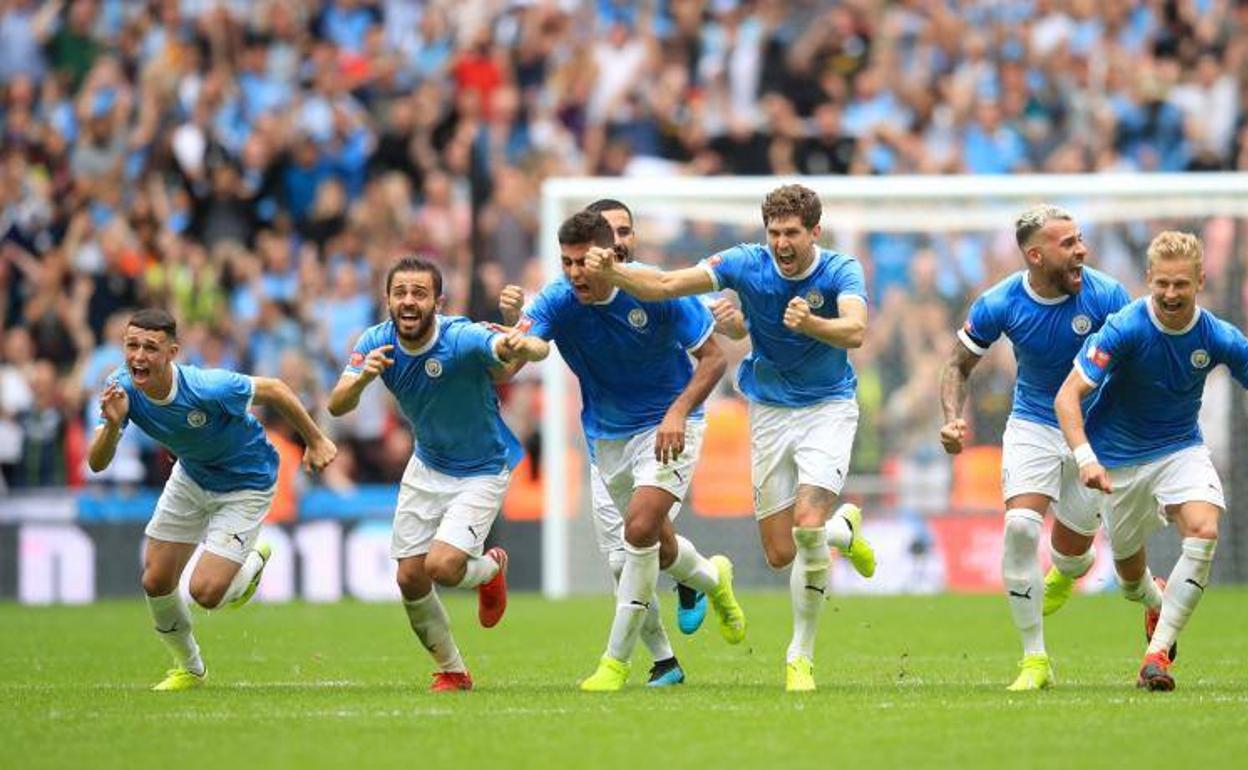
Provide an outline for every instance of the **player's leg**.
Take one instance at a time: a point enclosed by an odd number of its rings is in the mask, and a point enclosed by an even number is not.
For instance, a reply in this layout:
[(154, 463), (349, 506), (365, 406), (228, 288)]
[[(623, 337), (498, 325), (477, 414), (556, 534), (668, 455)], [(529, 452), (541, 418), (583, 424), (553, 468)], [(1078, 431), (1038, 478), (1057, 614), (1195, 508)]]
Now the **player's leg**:
[(1176, 524), (1182, 538), (1182, 552), (1166, 584), (1162, 608), (1149, 642), (1146, 657), (1139, 676), (1139, 683), (1151, 690), (1170, 690), (1175, 686), (1167, 667), (1173, 657), (1171, 651), (1208, 585), (1218, 534), (1218, 520), (1225, 507), (1220, 480), (1204, 447), (1195, 447), (1175, 454), (1163, 461), (1155, 486), (1157, 500), (1164, 505), (1167, 516)]
[[(398, 558), (396, 576), (411, 629), (437, 665), (431, 690), (436, 691), (468, 690), (472, 688), (472, 681), (451, 631), (449, 616), (425, 568), (425, 553)], [(431, 538), (433, 529), (428, 531)]]
[[(591, 493), (591, 506), (596, 539), (600, 549), (606, 557), (613, 578), (613, 586), (617, 591), (625, 560), (623, 533), (624, 520), (619, 507), (614, 500), (596, 463), (591, 463), (590, 469)], [(683, 683), (685, 676), (677, 660), (662, 622), (660, 603), (656, 592), (651, 608), (647, 611), (640, 635), (641, 641), (648, 649), (654, 662), (651, 670), (649, 683), (658, 686)], [(621, 485), (621, 495), (631, 494), (631, 483)]]
[(1095, 556), (1092, 546), (1095, 535), (1100, 525), (1100, 512), (1104, 502), (1103, 494), (1079, 484), (1077, 465), (1072, 458), (1065, 458), (1062, 464), (1062, 477), (1060, 493), (1053, 507), (1055, 515), (1049, 546), (1052, 566), (1045, 577), (1043, 614), (1047, 616), (1061, 608), (1072, 594), (1075, 582), (1089, 571), (1094, 564)]
[(156, 505), (152, 518), (146, 528), (142, 585), (156, 632), (172, 654), (176, 666), (153, 689), (167, 691), (188, 689), (200, 685), (206, 673), (198, 645), (194, 637), (189, 609), (179, 590), (179, 582), (185, 567), (204, 535), (208, 519), (206, 494), (176, 464)]
[(271, 506), (276, 491), (276, 487), (265, 490), (243, 490), (227, 493), (206, 493), (211, 505), (203, 545), (204, 551), (190, 579), (190, 593), (198, 604), (208, 610), (228, 606), (241, 606), (255, 593), (272, 550), (266, 545), (256, 545), (264, 517)]
[[(858, 424), (859, 410), (855, 400), (838, 400), (795, 411), (796, 423), (795, 428), (800, 434), (792, 452), (798, 471), (798, 483), (813, 485), (832, 492), (838, 499), (848, 474), (851, 451)], [(842, 503), (826, 516), (824, 526), (826, 543), (848, 559), (856, 571), (865, 578), (873, 577), (875, 570), (875, 554), (863, 531), (861, 509), (853, 503)]]
[(456, 479), (438, 474), (440, 483), (454, 490), (446, 502), (446, 508), (426, 558), (425, 569), (435, 583), (444, 586), (476, 590), (478, 594), (478, 614), (481, 625), (489, 629), (502, 619), (507, 603), (506, 579), (508, 556), (503, 548), (496, 546), (483, 553), (485, 541), (505, 497), (510, 472), (505, 470), (497, 474)]
[(169, 542), (149, 537), (145, 545), (142, 585), (155, 630), (172, 655), (175, 665), (153, 689), (164, 690), (178, 690), (198, 686), (206, 674), (199, 647), (192, 632), (192, 621), (188, 607), (179, 590), (180, 576), (197, 546), (193, 543)]
[(642, 624), (653, 600), (659, 572), (659, 541), (663, 522), (676, 499), (669, 491), (643, 485), (635, 490), (625, 514), (624, 545), (625, 559), (616, 596), (617, 604), (606, 650), (596, 671), (579, 686), (586, 691), (612, 691), (620, 689), (627, 680), (631, 655), (639, 636)]
[(409, 461), (400, 484), (392, 532), (391, 555), (397, 562), (396, 578), (410, 626), (420, 642), (434, 660), (437, 667), (431, 689), (435, 691), (471, 690), (472, 681), (453, 636), (448, 614), (425, 567), (425, 560), (430, 550), (446, 507), (457, 490), (413, 457)]
[(1145, 548), (1149, 535), (1164, 525), (1165, 521), (1159, 514), (1157, 501), (1152, 493), (1151, 480), (1153, 469), (1147, 465), (1111, 469), (1110, 475), (1114, 491), (1105, 502), (1103, 512), (1105, 530), (1109, 540), (1119, 584), (1125, 598), (1143, 605), (1146, 636), (1150, 636), (1159, 616), (1163, 598), (1164, 581), (1153, 576), (1147, 564)]
[[(663, 518), (660, 531), (660, 567), (680, 584), (708, 597), (718, 619), (721, 634), (731, 645), (743, 641), (746, 631), (746, 618), (733, 592), (731, 562), (723, 554), (705, 558), (689, 539), (676, 534), (672, 520), (679, 514), (680, 502), (688, 493), (705, 431), (705, 422), (691, 419), (687, 425), (684, 450), (678, 458), (661, 465), (654, 459), (654, 434), (658, 431), (652, 431), (645, 442), (639, 442), (633, 462), (633, 475), (638, 488), (649, 487), (661, 489), (669, 493), (675, 500)], [(699, 619), (685, 631), (694, 631), (700, 623)], [(692, 612), (696, 612), (696, 599)]]

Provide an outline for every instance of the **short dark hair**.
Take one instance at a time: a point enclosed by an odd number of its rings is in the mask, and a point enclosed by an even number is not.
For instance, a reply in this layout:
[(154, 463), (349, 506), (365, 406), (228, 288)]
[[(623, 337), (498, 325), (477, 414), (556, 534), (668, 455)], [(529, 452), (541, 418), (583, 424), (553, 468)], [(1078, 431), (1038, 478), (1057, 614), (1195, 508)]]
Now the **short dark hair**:
[(571, 216), (562, 223), (558, 232), (558, 240), (561, 245), (574, 245), (589, 244), (603, 248), (612, 248), (615, 242), (614, 233), (608, 221), (596, 211), (583, 210)]
[(595, 201), (587, 206), (585, 210), (595, 212), (600, 214), (608, 211), (623, 210), (628, 216), (630, 222), (633, 222), (633, 214), (627, 205), (620, 201), (615, 199), (604, 198)]
[(805, 229), (812, 229), (821, 222), (822, 208), (818, 195), (811, 189), (799, 184), (788, 184), (775, 189), (768, 194), (762, 204), (762, 215), (765, 228), (773, 219), (797, 216)]
[(401, 258), (391, 266), (387, 273), (385, 284), (386, 296), (390, 293), (394, 276), (401, 272), (421, 272), (430, 274), (436, 298), (442, 296), (443, 279), (440, 270), (434, 263), (412, 256)]
[(172, 340), (176, 340), (176, 321), (170, 313), (162, 308), (144, 308), (131, 315), (126, 325), (146, 330), (164, 332)]

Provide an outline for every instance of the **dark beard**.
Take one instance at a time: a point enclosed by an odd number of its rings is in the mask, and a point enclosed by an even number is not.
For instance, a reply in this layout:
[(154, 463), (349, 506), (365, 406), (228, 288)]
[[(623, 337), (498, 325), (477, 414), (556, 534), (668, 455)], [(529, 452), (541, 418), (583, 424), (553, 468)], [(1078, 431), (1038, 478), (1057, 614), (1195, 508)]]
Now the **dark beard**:
[(432, 314), (423, 315), (414, 335), (410, 337), (403, 335), (400, 330), (400, 322), (396, 313), (392, 310), (389, 315), (392, 322), (395, 328), (395, 332), (399, 340), (411, 346), (415, 346), (425, 336), (436, 317), (436, 313)]

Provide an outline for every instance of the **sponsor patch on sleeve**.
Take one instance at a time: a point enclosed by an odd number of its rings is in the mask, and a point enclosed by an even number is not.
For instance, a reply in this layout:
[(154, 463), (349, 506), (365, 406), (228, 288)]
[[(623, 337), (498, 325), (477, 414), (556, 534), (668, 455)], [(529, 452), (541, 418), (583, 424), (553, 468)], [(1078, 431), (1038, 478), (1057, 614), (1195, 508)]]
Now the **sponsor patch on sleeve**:
[(1093, 345), (1089, 347), (1086, 356), (1095, 366), (1102, 369), (1107, 367), (1110, 362), (1112, 357), (1110, 353)]

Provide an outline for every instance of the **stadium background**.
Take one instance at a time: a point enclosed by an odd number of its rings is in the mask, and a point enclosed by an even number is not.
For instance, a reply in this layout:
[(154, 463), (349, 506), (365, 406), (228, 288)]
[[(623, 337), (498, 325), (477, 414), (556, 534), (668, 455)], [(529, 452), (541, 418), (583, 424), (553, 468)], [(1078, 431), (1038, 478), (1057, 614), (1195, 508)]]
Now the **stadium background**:
[[(340, 459), (319, 479), (298, 472), (298, 446), (279, 418), (265, 422), (284, 456), (270, 535), (287, 555), (267, 572), (261, 598), (394, 597), (386, 546), (395, 485), (412, 440), (385, 391), (372, 387), (349, 419), (329, 420), (322, 407), (355, 333), (380, 319), (379, 278), (394, 255), (413, 252), (440, 263), (447, 277), (447, 311), (492, 321), (503, 283), (540, 287), (538, 198), (543, 179), (600, 175), (602, 196), (612, 196), (611, 177), (842, 175), (1248, 171), (1248, 3), (1231, 0), (1176, 2), (814, 2), (659, 0), (652, 2), (155, 2), (9, 2), (0, 3), (0, 204), (0, 598), (41, 604), (138, 595), (139, 540), (171, 458), (131, 430), (110, 470), (96, 476), (85, 468), (84, 453), (102, 380), (121, 360), (119, 323), (131, 307), (162, 303), (179, 316), (184, 361), (283, 378), (340, 443)], [(874, 536), (893, 565), (872, 586), (879, 591), (991, 591), (999, 580), (998, 440), (1009, 410), (1013, 363), (1002, 344), (977, 369), (968, 406), (979, 446), (954, 461), (939, 452), (937, 378), (969, 299), (1021, 264), (1005, 217), (997, 230), (971, 233), (870, 232), (851, 242), (827, 241), (864, 261), (872, 295), (870, 338), (856, 354), (862, 412), (848, 494), (865, 502)], [(751, 515), (743, 405), (726, 380), (710, 406), (717, 437), (708, 443), (682, 527), (708, 550), (728, 550), (749, 583), (781, 583), (762, 564)], [(1143, 246), (1161, 224), (1194, 227), (1207, 239), (1209, 284), (1203, 303), (1244, 327), (1244, 223), (1223, 217), (1085, 228), (1094, 260), (1139, 292)], [(1211, 385), (1203, 425), (1227, 484), (1231, 507), (1215, 567), (1218, 580), (1248, 580), (1248, 533), (1243, 532), (1244, 401), (1222, 373)], [(638, 215), (639, 259), (678, 266), (762, 232), (710, 218)], [(513, 584), (538, 587), (542, 512), (539, 463), (520, 468), (494, 536), (513, 549)], [(541, 457), (542, 378), (533, 368), (503, 392), (505, 416), (534, 457)], [(1173, 540), (1162, 536), (1152, 556), (1168, 566)], [(1107, 586), (1104, 558), (1088, 585)], [(839, 571), (843, 590), (867, 590)]]

